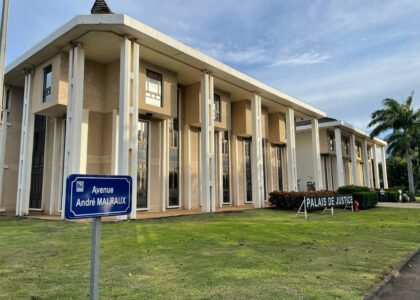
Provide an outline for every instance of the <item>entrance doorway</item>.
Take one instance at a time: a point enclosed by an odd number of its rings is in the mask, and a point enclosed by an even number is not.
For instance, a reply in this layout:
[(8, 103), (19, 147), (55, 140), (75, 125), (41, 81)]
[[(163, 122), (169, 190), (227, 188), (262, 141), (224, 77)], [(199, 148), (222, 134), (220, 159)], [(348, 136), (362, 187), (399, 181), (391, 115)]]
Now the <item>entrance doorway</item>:
[(150, 124), (146, 121), (139, 121), (138, 126), (138, 151), (137, 184), (138, 188), (137, 193), (137, 209), (148, 209), (148, 180), (149, 158), (149, 128)]
[(32, 159), (31, 178), (30, 195), (29, 208), (31, 209), (38, 210), (42, 209), (42, 199), (44, 167), (45, 142), (46, 122), (46, 117), (36, 115), (34, 123), (34, 133), (33, 146)]
[(246, 195), (246, 203), (252, 203), (252, 184), (251, 155), (251, 141), (249, 140), (245, 140), (244, 143), (244, 150), (245, 170), (245, 175)]

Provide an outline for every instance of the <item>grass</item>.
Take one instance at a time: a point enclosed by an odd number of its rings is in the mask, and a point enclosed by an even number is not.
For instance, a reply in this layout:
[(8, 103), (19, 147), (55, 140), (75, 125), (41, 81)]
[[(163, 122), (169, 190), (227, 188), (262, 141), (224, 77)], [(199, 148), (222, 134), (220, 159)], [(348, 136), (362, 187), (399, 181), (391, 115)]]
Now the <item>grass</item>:
[[(267, 210), (255, 210), (238, 213), (189, 216), (168, 219), (102, 224), (101, 274), (101, 298), (106, 299), (179, 299), (183, 298), (276, 299), (359, 299), (370, 290), (406, 256), (420, 245), (420, 210), (410, 210), (378, 208), (359, 213), (341, 212), (333, 217), (312, 213), (308, 222), (290, 212)], [(82, 299), (88, 297), (90, 250), (90, 224), (57, 222), (0, 217), (0, 298), (47, 299)]]

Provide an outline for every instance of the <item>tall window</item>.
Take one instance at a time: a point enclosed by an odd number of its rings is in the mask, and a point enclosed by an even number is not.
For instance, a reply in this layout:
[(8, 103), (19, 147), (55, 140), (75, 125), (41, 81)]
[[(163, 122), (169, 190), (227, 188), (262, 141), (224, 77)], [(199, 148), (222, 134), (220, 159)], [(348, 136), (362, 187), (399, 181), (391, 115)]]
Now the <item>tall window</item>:
[(149, 123), (146, 121), (139, 121), (138, 126), (138, 165), (137, 184), (138, 188), (137, 193), (137, 209), (148, 209), (148, 174), (149, 152)]
[(162, 107), (162, 75), (158, 73), (148, 70), (147, 69), (146, 80), (146, 85), (145, 100), (146, 104), (152, 105), (155, 106)]
[(251, 160), (251, 141), (249, 140), (245, 140), (244, 142), (245, 162), (245, 166), (246, 186), (246, 202), (248, 203), (252, 202), (252, 181)]
[(335, 138), (333, 133), (328, 133), (328, 141), (329, 151), (334, 151), (335, 149)]
[(267, 190), (266, 173), (266, 144), (264, 139), (262, 142), (262, 151), (263, 169), (263, 175), (264, 193), (264, 200), (267, 200)]
[(44, 67), (43, 86), (43, 102), (46, 102), (50, 100), (51, 99), (51, 95), (52, 77), (52, 65), (50, 65), (45, 68)]
[(229, 154), (229, 136), (228, 131), (226, 131), (222, 133), (222, 156), (223, 178), (223, 203), (228, 205), (231, 201), (230, 200), (230, 172), (229, 167), (230, 163)]
[(221, 122), (221, 96), (217, 94), (214, 94), (214, 104), (215, 108), (214, 121)]
[(179, 206), (179, 118), (175, 118), (169, 121), (169, 207), (174, 207)]
[(344, 142), (344, 152), (346, 155), (350, 155), (350, 143), (348, 139), (345, 139)]
[(278, 189), (279, 191), (283, 191), (284, 190), (283, 175), (283, 155), (284, 147), (282, 146), (277, 146), (276, 149), (277, 168), (278, 180)]
[(361, 152), (361, 145), (359, 144), (357, 144), (357, 155), (360, 159), (362, 155)]

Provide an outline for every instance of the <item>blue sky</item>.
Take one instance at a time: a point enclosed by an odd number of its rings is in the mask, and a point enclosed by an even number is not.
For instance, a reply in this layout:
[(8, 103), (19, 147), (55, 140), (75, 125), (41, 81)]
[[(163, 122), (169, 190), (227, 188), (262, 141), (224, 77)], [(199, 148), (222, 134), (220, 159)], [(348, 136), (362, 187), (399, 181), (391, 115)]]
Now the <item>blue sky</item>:
[[(413, 90), (418, 93), (415, 97), (415, 106), (419, 108), (420, 83), (420, 1), (414, 0), (382, 1), (337, 0), (333, 1), (299, 0), (198, 0), (106, 0), (114, 12), (127, 14), (250, 75), (325, 111), (331, 116), (351, 123), (365, 130), (372, 111), (380, 108), (382, 98), (389, 97), (403, 101)], [(94, 0), (11, 0), (9, 23), (7, 62), (11, 62), (43, 38), (76, 15), (89, 13)]]

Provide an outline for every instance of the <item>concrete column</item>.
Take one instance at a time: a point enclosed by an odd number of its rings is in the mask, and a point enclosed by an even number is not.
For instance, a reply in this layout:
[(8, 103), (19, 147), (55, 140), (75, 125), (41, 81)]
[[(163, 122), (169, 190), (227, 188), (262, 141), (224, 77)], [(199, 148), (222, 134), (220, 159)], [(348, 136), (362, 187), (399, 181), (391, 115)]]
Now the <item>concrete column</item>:
[(189, 126), (190, 125), (185, 125), (184, 127), (183, 138), (184, 136), (183, 141), (184, 145), (183, 150), (184, 155), (183, 155), (184, 177), (183, 183), (184, 185), (183, 193), (184, 197), (184, 209), (190, 210), (192, 209), (191, 196), (191, 172), (190, 168), (191, 164), (191, 130)]
[(295, 124), (294, 109), (288, 108), (286, 112), (286, 117), (287, 151), (287, 171), (288, 179), (287, 177), (288, 189), (290, 191), (298, 191), (297, 182), (296, 156), (296, 151), (295, 128)]
[(202, 209), (205, 212), (213, 212), (216, 210), (215, 199), (215, 176), (214, 133), (214, 81), (212, 76), (204, 72), (201, 81), (201, 86), (200, 99), (201, 105), (200, 109), (201, 123), (201, 137), (200, 141), (201, 145), (200, 162), (201, 162), (200, 177)]
[(130, 163), (129, 161), (130, 168), (129, 172), (132, 179), (132, 210), (130, 215), (130, 219), (137, 219), (137, 179), (138, 157), (138, 127), (139, 105), (139, 87), (140, 49), (139, 44), (133, 41), (132, 46), (132, 72), (131, 76), (132, 80), (131, 107), (130, 130)]
[(168, 148), (168, 120), (165, 120), (161, 121), (161, 138), (162, 136), (161, 145), (161, 162), (160, 160), (161, 166), (161, 193), (162, 197), (161, 206), (161, 211), (164, 212), (166, 211), (167, 202), (168, 198), (168, 155), (169, 157)]
[(4, 164), (6, 148), (7, 132), (7, 118), (8, 114), (6, 108), (2, 106), (6, 103), (8, 94), (7, 92), (7, 88), (5, 86), (3, 93), (3, 97), (1, 102), (0, 100), (0, 116), (2, 116), (2, 121), (0, 124), (0, 213), (3, 209), (4, 211), (3, 202), (3, 188), (4, 168)]
[(64, 165), (64, 171), (62, 194), (62, 211), (61, 216), (64, 220), (64, 214), (66, 186), (66, 179), (71, 174), (78, 174), (86, 172), (87, 138), (88, 112), (83, 110), (84, 73), (85, 63), (85, 52), (80, 44), (71, 49), (69, 55), (69, 77), (68, 96), (66, 130), (66, 135)]
[(335, 146), (336, 150), (337, 170), (337, 184), (338, 184), (337, 188), (345, 185), (344, 170), (342, 147), (341, 129), (337, 127), (336, 129), (335, 127)]
[(357, 154), (356, 139), (354, 134), (352, 134), (350, 138), (350, 150), (352, 165), (352, 175), (351, 173), (352, 179), (352, 183), (353, 185), (357, 185), (358, 180), (357, 161)]
[(379, 169), (377, 156), (378, 154), (377, 149), (377, 145), (375, 144), (373, 144), (373, 158), (374, 166), (373, 166), (375, 177), (375, 187), (376, 189), (380, 189), (380, 188)]
[(319, 131), (318, 120), (316, 119), (312, 119), (311, 124), (312, 122), (312, 146), (314, 173), (314, 178), (316, 190), (322, 190), (324, 189), (323, 185), (322, 176), (321, 157), (320, 152)]
[(367, 141), (365, 140), (362, 141), (363, 159), (363, 167), (364, 181), (364, 185), (369, 188), (371, 187), (370, 182), (369, 162), (368, 156)]
[(30, 181), (31, 177), (32, 156), (33, 146), (33, 140), (34, 122), (35, 116), (31, 113), (32, 105), (32, 101), (31, 97), (32, 91), (32, 74), (28, 72), (25, 76), (24, 97), (23, 111), (22, 116), (21, 141), (20, 146), (20, 156), (19, 163), (18, 182), (16, 216), (23, 216), (29, 213)]
[(131, 41), (125, 37), (121, 45), (120, 62), (120, 83), (119, 106), (119, 126), (118, 159), (118, 175), (129, 175), (129, 158), (130, 136), (130, 98), (131, 64)]
[(385, 147), (383, 146), (381, 146), (381, 152), (382, 160), (381, 158), (382, 164), (382, 169), (383, 179), (383, 183), (384, 189), (388, 189), (388, 185), (387, 170), (386, 158), (385, 151)]
[(263, 166), (262, 143), (261, 120), (261, 97), (254, 93), (251, 103), (252, 127), (252, 169), (252, 195), (253, 203), (255, 208), (260, 208), (264, 207), (264, 193)]

